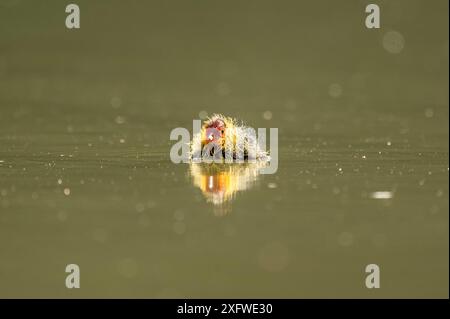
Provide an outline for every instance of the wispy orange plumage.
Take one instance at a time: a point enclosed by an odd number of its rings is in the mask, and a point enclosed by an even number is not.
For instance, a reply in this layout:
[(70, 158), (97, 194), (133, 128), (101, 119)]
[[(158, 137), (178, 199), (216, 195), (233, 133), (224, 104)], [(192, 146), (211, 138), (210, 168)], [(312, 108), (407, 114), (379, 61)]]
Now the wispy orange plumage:
[(244, 125), (239, 125), (235, 119), (219, 114), (214, 114), (213, 116), (204, 121), (200, 133), (195, 135), (191, 143), (191, 157), (198, 155), (203, 155), (205, 151), (211, 153), (208, 155), (213, 155), (217, 152), (221, 152), (224, 159), (226, 156), (226, 151), (229, 150), (229, 156), (233, 159), (237, 159), (239, 155), (246, 159), (250, 158), (262, 161), (269, 161), (269, 154), (258, 145), (255, 134), (251, 134), (252, 130), (248, 127)]

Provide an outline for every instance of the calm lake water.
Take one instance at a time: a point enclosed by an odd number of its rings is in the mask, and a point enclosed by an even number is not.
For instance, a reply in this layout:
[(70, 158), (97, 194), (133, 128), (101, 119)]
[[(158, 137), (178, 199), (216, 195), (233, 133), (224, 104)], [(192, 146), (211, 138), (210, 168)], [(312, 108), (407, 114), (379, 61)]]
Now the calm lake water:
[[(65, 5), (59, 1), (44, 2), (1, 0), (0, 5), (0, 229), (0, 297), (290, 297), (448, 297), (449, 243), (448, 1), (382, 1), (382, 29), (368, 30), (364, 25), (366, 1), (186, 1), (170, 2), (77, 1), (81, 10), (81, 30), (65, 29)], [(192, 132), (192, 120), (216, 112), (235, 117), (255, 128), (279, 128), (279, 168), (275, 175), (259, 175), (253, 166), (211, 167), (174, 164), (169, 159), (171, 129), (184, 126)], [(81, 268), (81, 290), (65, 288), (65, 267), (72, 262)], [(365, 266), (374, 262), (381, 268), (381, 289), (366, 289)]]

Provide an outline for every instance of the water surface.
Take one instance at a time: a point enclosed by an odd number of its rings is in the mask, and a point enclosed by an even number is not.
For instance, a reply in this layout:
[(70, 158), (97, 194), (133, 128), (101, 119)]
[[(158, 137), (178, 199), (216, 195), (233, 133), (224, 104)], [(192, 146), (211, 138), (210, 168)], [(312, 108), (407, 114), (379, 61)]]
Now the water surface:
[[(263, 1), (227, 2), (185, 1), (174, 4), (163, 2), (78, 1), (82, 15), (81, 29), (68, 31), (64, 26), (64, 5), (59, 2), (0, 1), (0, 262), (0, 297), (448, 297), (448, 1), (382, 1), (383, 23), (381, 30), (368, 30), (363, 26), (365, 1)], [(188, 164), (175, 165), (169, 160), (170, 130), (178, 126), (192, 130), (192, 121), (200, 114), (218, 112), (244, 120), (251, 127), (279, 128), (279, 169), (275, 175), (257, 175), (242, 170), (219, 172), (201, 168), (194, 173)], [(381, 269), (381, 289), (369, 290), (364, 286), (366, 264), (377, 263)], [(64, 268), (71, 262), (81, 267), (81, 289), (66, 290)], [(207, 186), (212, 177), (214, 190), (229, 194), (214, 200)]]

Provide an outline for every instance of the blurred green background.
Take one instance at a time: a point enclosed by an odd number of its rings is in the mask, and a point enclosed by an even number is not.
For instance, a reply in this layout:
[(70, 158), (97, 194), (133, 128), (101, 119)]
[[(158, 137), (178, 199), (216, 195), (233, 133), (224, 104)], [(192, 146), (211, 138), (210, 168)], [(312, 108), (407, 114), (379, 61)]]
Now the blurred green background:
[[(448, 297), (449, 244), (448, 115), (448, 1), (311, 1), (74, 1), (81, 8), (81, 29), (65, 29), (67, 1), (0, 0), (0, 297), (128, 297), (151, 298), (174, 297), (348, 297), (369, 298), (392, 297)], [(192, 127), (192, 120), (216, 112), (236, 117), (255, 127), (279, 127), (279, 171), (274, 175), (260, 175), (229, 200), (224, 211), (207, 201), (203, 190), (196, 185), (187, 164), (171, 164), (169, 133), (175, 127)], [(365, 28), (365, 5), (374, 2), (381, 6), (381, 29)], [(366, 289), (364, 267), (373, 262), (381, 267), (381, 289)], [(75, 263), (81, 267), (81, 289), (65, 288), (65, 265)], [(374, 199), (379, 191), (389, 192), (391, 199)]]

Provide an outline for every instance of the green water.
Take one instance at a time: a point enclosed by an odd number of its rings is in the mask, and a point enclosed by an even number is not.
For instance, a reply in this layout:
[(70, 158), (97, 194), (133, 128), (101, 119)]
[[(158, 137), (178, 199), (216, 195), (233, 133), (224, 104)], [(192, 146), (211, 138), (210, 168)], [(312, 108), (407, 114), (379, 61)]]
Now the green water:
[[(81, 10), (81, 30), (65, 29), (65, 5), (59, 1), (2, 1), (0, 7), (0, 297), (361, 297), (448, 297), (449, 244), (448, 113), (448, 1), (378, 1), (382, 9), (382, 28), (376, 31), (364, 28), (366, 1), (153, 1), (150, 5), (137, 1), (76, 1)], [(279, 167), (276, 175), (234, 176), (244, 185), (220, 205), (209, 200), (205, 190), (198, 186), (189, 165), (171, 163), (169, 132), (176, 127), (192, 128), (192, 121), (202, 112), (218, 112), (244, 120), (249, 126), (279, 128)], [(81, 266), (81, 289), (65, 288), (65, 266), (73, 262)], [(366, 289), (365, 265), (376, 263), (381, 269), (381, 289)], [(377, 199), (375, 192), (389, 192), (391, 199)]]

